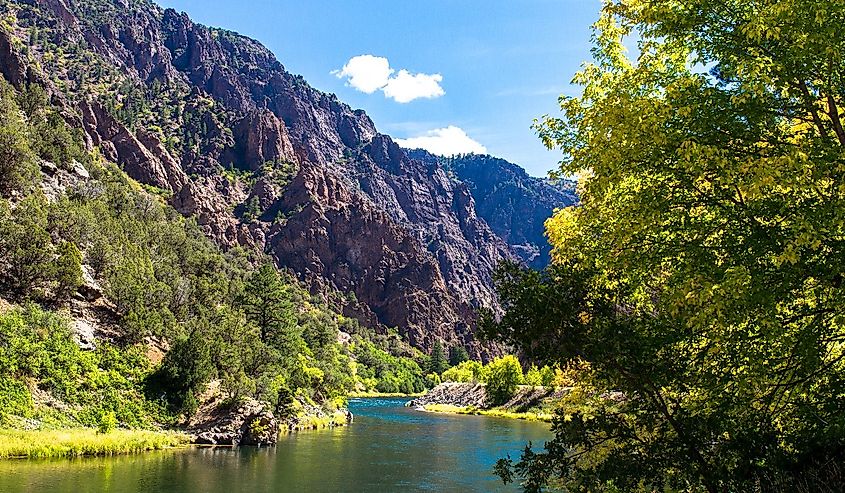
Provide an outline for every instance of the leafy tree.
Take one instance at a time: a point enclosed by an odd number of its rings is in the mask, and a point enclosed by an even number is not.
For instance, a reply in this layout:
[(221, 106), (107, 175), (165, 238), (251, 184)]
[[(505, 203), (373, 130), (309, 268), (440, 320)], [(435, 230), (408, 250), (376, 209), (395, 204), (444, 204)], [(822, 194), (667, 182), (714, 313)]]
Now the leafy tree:
[(466, 349), (462, 345), (458, 345), (450, 348), (449, 353), (449, 366), (456, 366), (464, 362), (469, 360), (469, 356)]
[[(842, 120), (845, 45), (836, 26), (845, 13), (842, 2), (707, 0), (676, 1), (612, 0), (605, 3), (596, 29), (594, 59), (574, 80), (583, 86), (582, 96), (561, 98), (563, 118), (548, 117), (538, 126), (545, 144), (563, 150), (562, 174), (580, 174), (581, 206), (560, 211), (547, 225), (555, 265), (541, 275), (510, 268), (497, 280), (508, 314), (490, 330), (551, 362), (582, 358), (588, 363), (554, 421), (555, 438), (542, 453), (529, 450), (517, 464), (499, 463), (504, 479), (514, 472), (523, 477), (525, 490), (536, 491), (550, 483), (575, 491), (804, 491), (843, 489), (843, 479), (831, 464), (841, 464), (845, 441), (841, 397), (845, 390), (843, 294), (845, 191), (842, 182), (845, 142)], [(636, 63), (626, 59), (623, 38), (636, 34), (639, 47)]]
[(521, 366), (518, 360), (512, 354), (496, 359), (488, 365), (485, 390), (488, 398), (493, 405), (502, 405), (515, 395), (518, 385), (523, 384), (523, 375)]
[(442, 381), (470, 383), (471, 382), (483, 382), (486, 380), (487, 370), (480, 362), (470, 360), (461, 363), (443, 372), (442, 377)]
[(449, 366), (440, 340), (435, 340), (431, 352), (428, 367), (429, 373), (434, 373), (440, 376)]
[(535, 365), (531, 365), (527, 373), (525, 374), (524, 381), (526, 385), (534, 386), (538, 386), (543, 385), (543, 380), (541, 372), (539, 368)]

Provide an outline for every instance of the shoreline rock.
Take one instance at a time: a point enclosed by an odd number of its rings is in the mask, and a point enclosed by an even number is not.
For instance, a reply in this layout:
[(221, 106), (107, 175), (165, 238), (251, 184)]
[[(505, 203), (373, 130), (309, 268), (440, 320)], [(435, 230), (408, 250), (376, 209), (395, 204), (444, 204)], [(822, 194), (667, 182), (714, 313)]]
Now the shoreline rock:
[(433, 404), (448, 405), (458, 407), (473, 407), (482, 408), (486, 407), (488, 403), (484, 384), (480, 383), (462, 383), (444, 382), (431, 389), (427, 394), (407, 402), (405, 406), (418, 408)]

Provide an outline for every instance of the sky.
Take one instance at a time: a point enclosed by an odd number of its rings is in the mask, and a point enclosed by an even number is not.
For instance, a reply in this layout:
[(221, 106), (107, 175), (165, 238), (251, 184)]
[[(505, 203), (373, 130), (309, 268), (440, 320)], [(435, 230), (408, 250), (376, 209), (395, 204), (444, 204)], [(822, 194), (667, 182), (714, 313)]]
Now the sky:
[(562, 154), (545, 149), (531, 126), (534, 119), (559, 112), (557, 99), (561, 94), (576, 95), (579, 89), (569, 83), (584, 61), (590, 60), (590, 26), (597, 19), (601, 0), (157, 0), (163, 6), (187, 12), (195, 22), (236, 31), (256, 39), (272, 50), (289, 72), (302, 75), (314, 88), (335, 94), (352, 107), (365, 110), (381, 132), (389, 134), (405, 147), (424, 147), (437, 154), (473, 152), (493, 154), (523, 166), (533, 176), (544, 176), (556, 166)]

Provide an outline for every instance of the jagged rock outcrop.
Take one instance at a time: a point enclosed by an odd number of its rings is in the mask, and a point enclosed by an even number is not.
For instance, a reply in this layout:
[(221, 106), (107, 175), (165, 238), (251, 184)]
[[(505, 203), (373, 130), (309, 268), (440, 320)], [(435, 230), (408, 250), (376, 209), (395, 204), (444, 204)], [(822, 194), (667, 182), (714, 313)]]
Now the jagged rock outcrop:
[(188, 185), (189, 180), (183, 169), (169, 154), (155, 135), (143, 129), (134, 133), (110, 114), (97, 102), (84, 102), (79, 105), (85, 130), (94, 145), (99, 147), (107, 159), (120, 164), (129, 175), (139, 181), (176, 194)]
[(235, 146), (231, 151), (230, 159), (237, 167), (254, 171), (259, 171), (265, 163), (272, 162), (288, 161), (293, 162), (297, 159), (285, 125), (270, 110), (253, 110), (234, 126)]
[[(187, 16), (143, 0), (29, 0), (20, 3), (0, 0), (0, 6), (18, 17), (18, 31), (0, 33), (0, 68), (12, 83), (23, 84), (36, 68), (54, 98), (65, 99), (69, 121), (82, 127), (89, 142), (138, 181), (162, 189), (181, 213), (195, 217), (206, 233), (226, 249), (237, 246), (270, 253), (280, 267), (292, 269), (319, 294), (334, 290), (354, 294), (358, 302), (341, 307), (346, 314), (380, 330), (395, 326), (416, 346), (427, 350), (436, 339), (467, 346), (474, 355), (486, 357), (496, 352), (479, 344), (472, 335), (474, 308), (499, 309), (490, 277), (499, 261), (517, 258), (513, 247), (489, 226), (471, 186), (456, 179), (437, 160), (413, 159), (388, 136), (380, 134), (364, 111), (350, 109), (333, 95), (314, 90), (299, 76), (288, 73), (271, 52), (256, 41), (231, 32), (195, 24)], [(51, 33), (47, 40), (34, 43), (23, 56), (15, 46), (15, 36), (30, 36), (29, 30)], [(64, 46), (65, 60), (43, 56)]]

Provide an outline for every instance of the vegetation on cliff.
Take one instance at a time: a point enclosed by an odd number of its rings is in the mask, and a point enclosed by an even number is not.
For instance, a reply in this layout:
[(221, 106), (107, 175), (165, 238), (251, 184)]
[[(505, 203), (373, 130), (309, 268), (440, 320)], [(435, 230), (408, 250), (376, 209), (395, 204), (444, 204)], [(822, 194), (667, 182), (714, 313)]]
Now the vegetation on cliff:
[[(43, 86), (56, 111), (46, 124), (68, 122), (68, 131), (43, 142), (46, 150), (80, 133), (86, 149), (95, 148), (129, 176), (159, 195), (184, 216), (196, 218), (200, 231), (228, 250), (238, 245), (269, 254), (276, 266), (289, 269), (314, 292), (345, 294), (333, 307), (382, 334), (395, 327), (412, 346), (429, 353), (434, 340), (465, 347), (476, 359), (493, 355), (475, 339), (473, 305), (496, 306), (490, 275), (501, 258), (514, 258), (509, 248), (477, 213), (466, 186), (448, 174), (444, 167), (413, 160), (386, 135), (379, 134), (367, 114), (309, 86), (303, 78), (292, 74), (259, 42), (233, 32), (194, 23), (187, 15), (149, 1), (94, 0), (26, 1), (0, 0), (0, 71), (18, 90), (27, 85)], [(359, 237), (371, 238), (362, 247)], [(433, 200), (414, 200), (423, 195)]]
[[(219, 380), (226, 400), (257, 399), (282, 416), (295, 402), (335, 404), (353, 390), (418, 391), (424, 387), (423, 356), (393, 336), (377, 334), (332, 311), (321, 298), (310, 295), (290, 273), (276, 271), (262, 255), (236, 248), (223, 252), (202, 234), (194, 219), (185, 219), (152, 190), (140, 186), (95, 151), (86, 151), (80, 136), (65, 123), (40, 87), (31, 84), (19, 92), (0, 79), (0, 137), (7, 143), (0, 200), (0, 296), (13, 304), (0, 307), (0, 423), (6, 427), (56, 427), (149, 428), (175, 424), (196, 409), (201, 394), (210, 380)], [(84, 314), (94, 319), (83, 321), (100, 331), (84, 349), (77, 329), (70, 324)], [(151, 350), (164, 352), (160, 362), (150, 360)], [(346, 343), (340, 343), (341, 328), (350, 337)]]
[[(538, 491), (551, 484), (572, 491), (841, 491), (845, 432), (842, 398), (845, 387), (843, 273), (845, 134), (842, 129), (843, 36), (836, 26), (845, 13), (842, 2), (706, 0), (670, 2), (629, 0), (605, 2), (596, 30), (594, 60), (574, 80), (583, 87), (583, 96), (561, 98), (564, 118), (548, 118), (538, 126), (545, 143), (564, 152), (561, 173), (580, 174), (581, 207), (563, 210), (547, 223), (555, 262), (542, 274), (510, 266), (500, 273), (497, 284), (508, 314), (488, 331), (546, 361), (586, 360), (585, 368), (554, 420), (555, 439), (542, 450), (528, 449), (520, 461), (501, 460), (498, 470), (506, 481), (522, 476), (525, 491)], [(638, 40), (637, 61), (627, 59), (623, 42), (629, 36)]]

